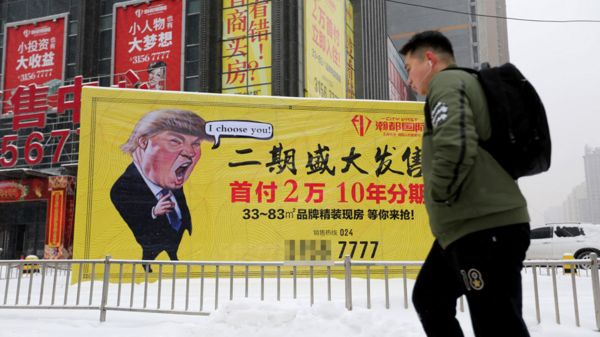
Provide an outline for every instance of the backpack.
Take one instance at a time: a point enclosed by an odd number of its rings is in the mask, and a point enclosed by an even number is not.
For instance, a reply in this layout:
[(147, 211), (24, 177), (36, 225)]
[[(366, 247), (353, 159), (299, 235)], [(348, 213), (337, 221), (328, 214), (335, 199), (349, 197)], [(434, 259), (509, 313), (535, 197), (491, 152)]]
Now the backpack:
[(507, 63), (498, 67), (489, 67), (489, 63), (484, 63), (480, 71), (468, 68), (457, 68), (476, 75), (486, 96), (490, 118), (491, 128), (491, 138), (485, 141), (480, 141), (480, 146), (490, 153), (496, 160), (515, 180), (521, 177), (533, 175), (549, 170), (551, 160), (551, 139), (545, 110), (540, 98), (532, 85), (513, 64)]

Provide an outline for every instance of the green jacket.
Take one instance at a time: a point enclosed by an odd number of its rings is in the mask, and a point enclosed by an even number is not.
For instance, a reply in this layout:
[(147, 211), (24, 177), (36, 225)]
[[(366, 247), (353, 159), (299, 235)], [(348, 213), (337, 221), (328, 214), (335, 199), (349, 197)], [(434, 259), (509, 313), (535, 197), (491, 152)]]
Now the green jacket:
[(465, 235), (482, 230), (506, 225), (529, 222), (526, 202), (516, 182), (504, 170), (489, 153), (479, 146), (479, 140), (489, 139), (491, 132), (489, 114), (484, 94), (476, 78), (467, 72), (456, 70), (447, 70), (434, 75), (430, 82), (425, 111), (427, 121), (423, 138), (423, 169), (425, 202), (433, 234), (443, 248)]

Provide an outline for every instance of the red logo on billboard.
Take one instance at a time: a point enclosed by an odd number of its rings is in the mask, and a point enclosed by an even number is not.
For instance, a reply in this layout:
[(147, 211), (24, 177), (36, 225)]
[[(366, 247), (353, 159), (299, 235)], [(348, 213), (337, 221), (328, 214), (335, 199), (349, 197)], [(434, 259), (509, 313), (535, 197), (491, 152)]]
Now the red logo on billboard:
[(368, 130), (370, 126), (372, 121), (367, 117), (362, 115), (355, 115), (352, 120), (352, 122), (356, 131), (361, 137), (365, 135)]

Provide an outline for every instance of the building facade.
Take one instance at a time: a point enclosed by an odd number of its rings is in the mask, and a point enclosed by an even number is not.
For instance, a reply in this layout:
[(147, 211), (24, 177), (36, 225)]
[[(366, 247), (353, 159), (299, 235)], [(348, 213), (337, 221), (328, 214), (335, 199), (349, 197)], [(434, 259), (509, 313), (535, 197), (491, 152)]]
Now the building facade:
[(445, 34), (452, 41), (458, 66), (478, 68), (483, 62), (488, 62), (492, 65), (498, 65), (508, 62), (509, 58), (506, 20), (481, 15), (506, 17), (506, 6), (504, 0), (432, 0), (425, 3), (415, 1), (412, 5), (391, 1), (387, 2), (387, 21), (388, 33), (397, 49), (400, 48), (415, 33), (427, 30), (437, 30)]
[(562, 205), (560, 217), (551, 219), (545, 219), (546, 223), (555, 222), (591, 222), (591, 218), (589, 212), (589, 203), (586, 184), (584, 182), (574, 188)]
[(585, 175), (585, 181), (576, 186), (561, 205), (561, 215), (559, 219), (553, 218), (552, 222), (575, 222), (600, 223), (600, 148), (594, 148), (586, 145), (583, 156)]
[[(0, 50), (2, 105), (0, 112), (0, 214), (9, 214), (0, 218), (0, 259), (20, 258), (31, 254), (51, 258), (69, 258), (71, 253), (79, 145), (80, 97), (82, 87), (90, 86), (235, 94), (389, 100), (416, 100), (408, 84), (403, 62), (395, 50), (415, 32), (427, 29), (439, 29), (447, 33), (455, 45), (460, 65), (477, 66), (484, 60), (500, 64), (508, 59), (505, 22), (485, 19), (474, 15), (459, 14), (397, 4), (385, 0), (68, 0), (0, 0)], [(475, 1), (436, 1), (434, 6), (471, 13), (504, 14), (504, 1)]]
[(584, 155), (585, 179), (586, 179), (585, 184), (587, 192), (587, 209), (589, 213), (589, 221), (595, 223), (600, 223), (600, 148), (592, 148), (586, 146)]
[(81, 87), (92, 86), (199, 92), (307, 97), (388, 99), (390, 85), (406, 89), (401, 76), (396, 77), (393, 84), (388, 83), (388, 59), (385, 30), (385, 1), (341, 0), (281, 0), (132, 0), (2, 0), (0, 4), (0, 53), (2, 97), (0, 120), (0, 213), (9, 215), (0, 218), (0, 258), (18, 258), (30, 255), (52, 258), (67, 258), (71, 256), (72, 231), (75, 203), (75, 183), (77, 175)]

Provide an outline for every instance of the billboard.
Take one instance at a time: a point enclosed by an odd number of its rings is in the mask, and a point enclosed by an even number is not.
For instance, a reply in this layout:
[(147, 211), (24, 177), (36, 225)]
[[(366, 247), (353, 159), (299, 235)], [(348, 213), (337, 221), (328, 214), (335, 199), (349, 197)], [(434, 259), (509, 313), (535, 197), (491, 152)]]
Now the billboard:
[(346, 44), (351, 41), (346, 41), (345, 34), (347, 30), (346, 23), (346, 16), (352, 17), (351, 11), (347, 14), (345, 9), (346, 1), (341, 1), (304, 0), (304, 25), (305, 97), (342, 98), (346, 98), (346, 87), (347, 83), (346, 76)]
[(2, 72), (4, 76), (2, 83), (3, 93), (3, 113), (7, 113), (11, 110), (10, 99), (19, 86), (28, 86), (33, 84), (43, 86), (55, 86), (62, 83), (64, 75), (65, 63), (66, 37), (67, 32), (66, 28), (68, 13), (31, 20), (9, 23), (4, 26), (4, 42)]
[(272, 1), (238, 0), (224, 0), (223, 4), (222, 51), (222, 93), (260, 95), (271, 95), (272, 91), (271, 83), (272, 79), (272, 22), (271, 11)]
[(408, 83), (408, 76), (405, 69), (403, 61), (391, 40), (388, 36), (387, 41), (388, 65), (388, 75), (389, 99), (395, 101), (412, 101), (416, 100), (416, 96), (407, 83)]
[(385, 102), (286, 98), (171, 92), (142, 92), (134, 90), (107, 88), (84, 88), (83, 93), (74, 250), (74, 258), (102, 258), (106, 255), (117, 258), (155, 260), (229, 260), (260, 261), (337, 260), (348, 254), (358, 260), (423, 260), (432, 241), (424, 205), (421, 163), (422, 104), (414, 102)]
[(153, 90), (182, 90), (183, 86), (184, 13), (185, 7), (185, 0), (176, 1), (170, 0), (156, 0), (150, 1), (143, 0), (118, 3), (114, 4), (113, 19), (113, 54), (112, 67), (113, 83), (127, 82), (135, 87)]

